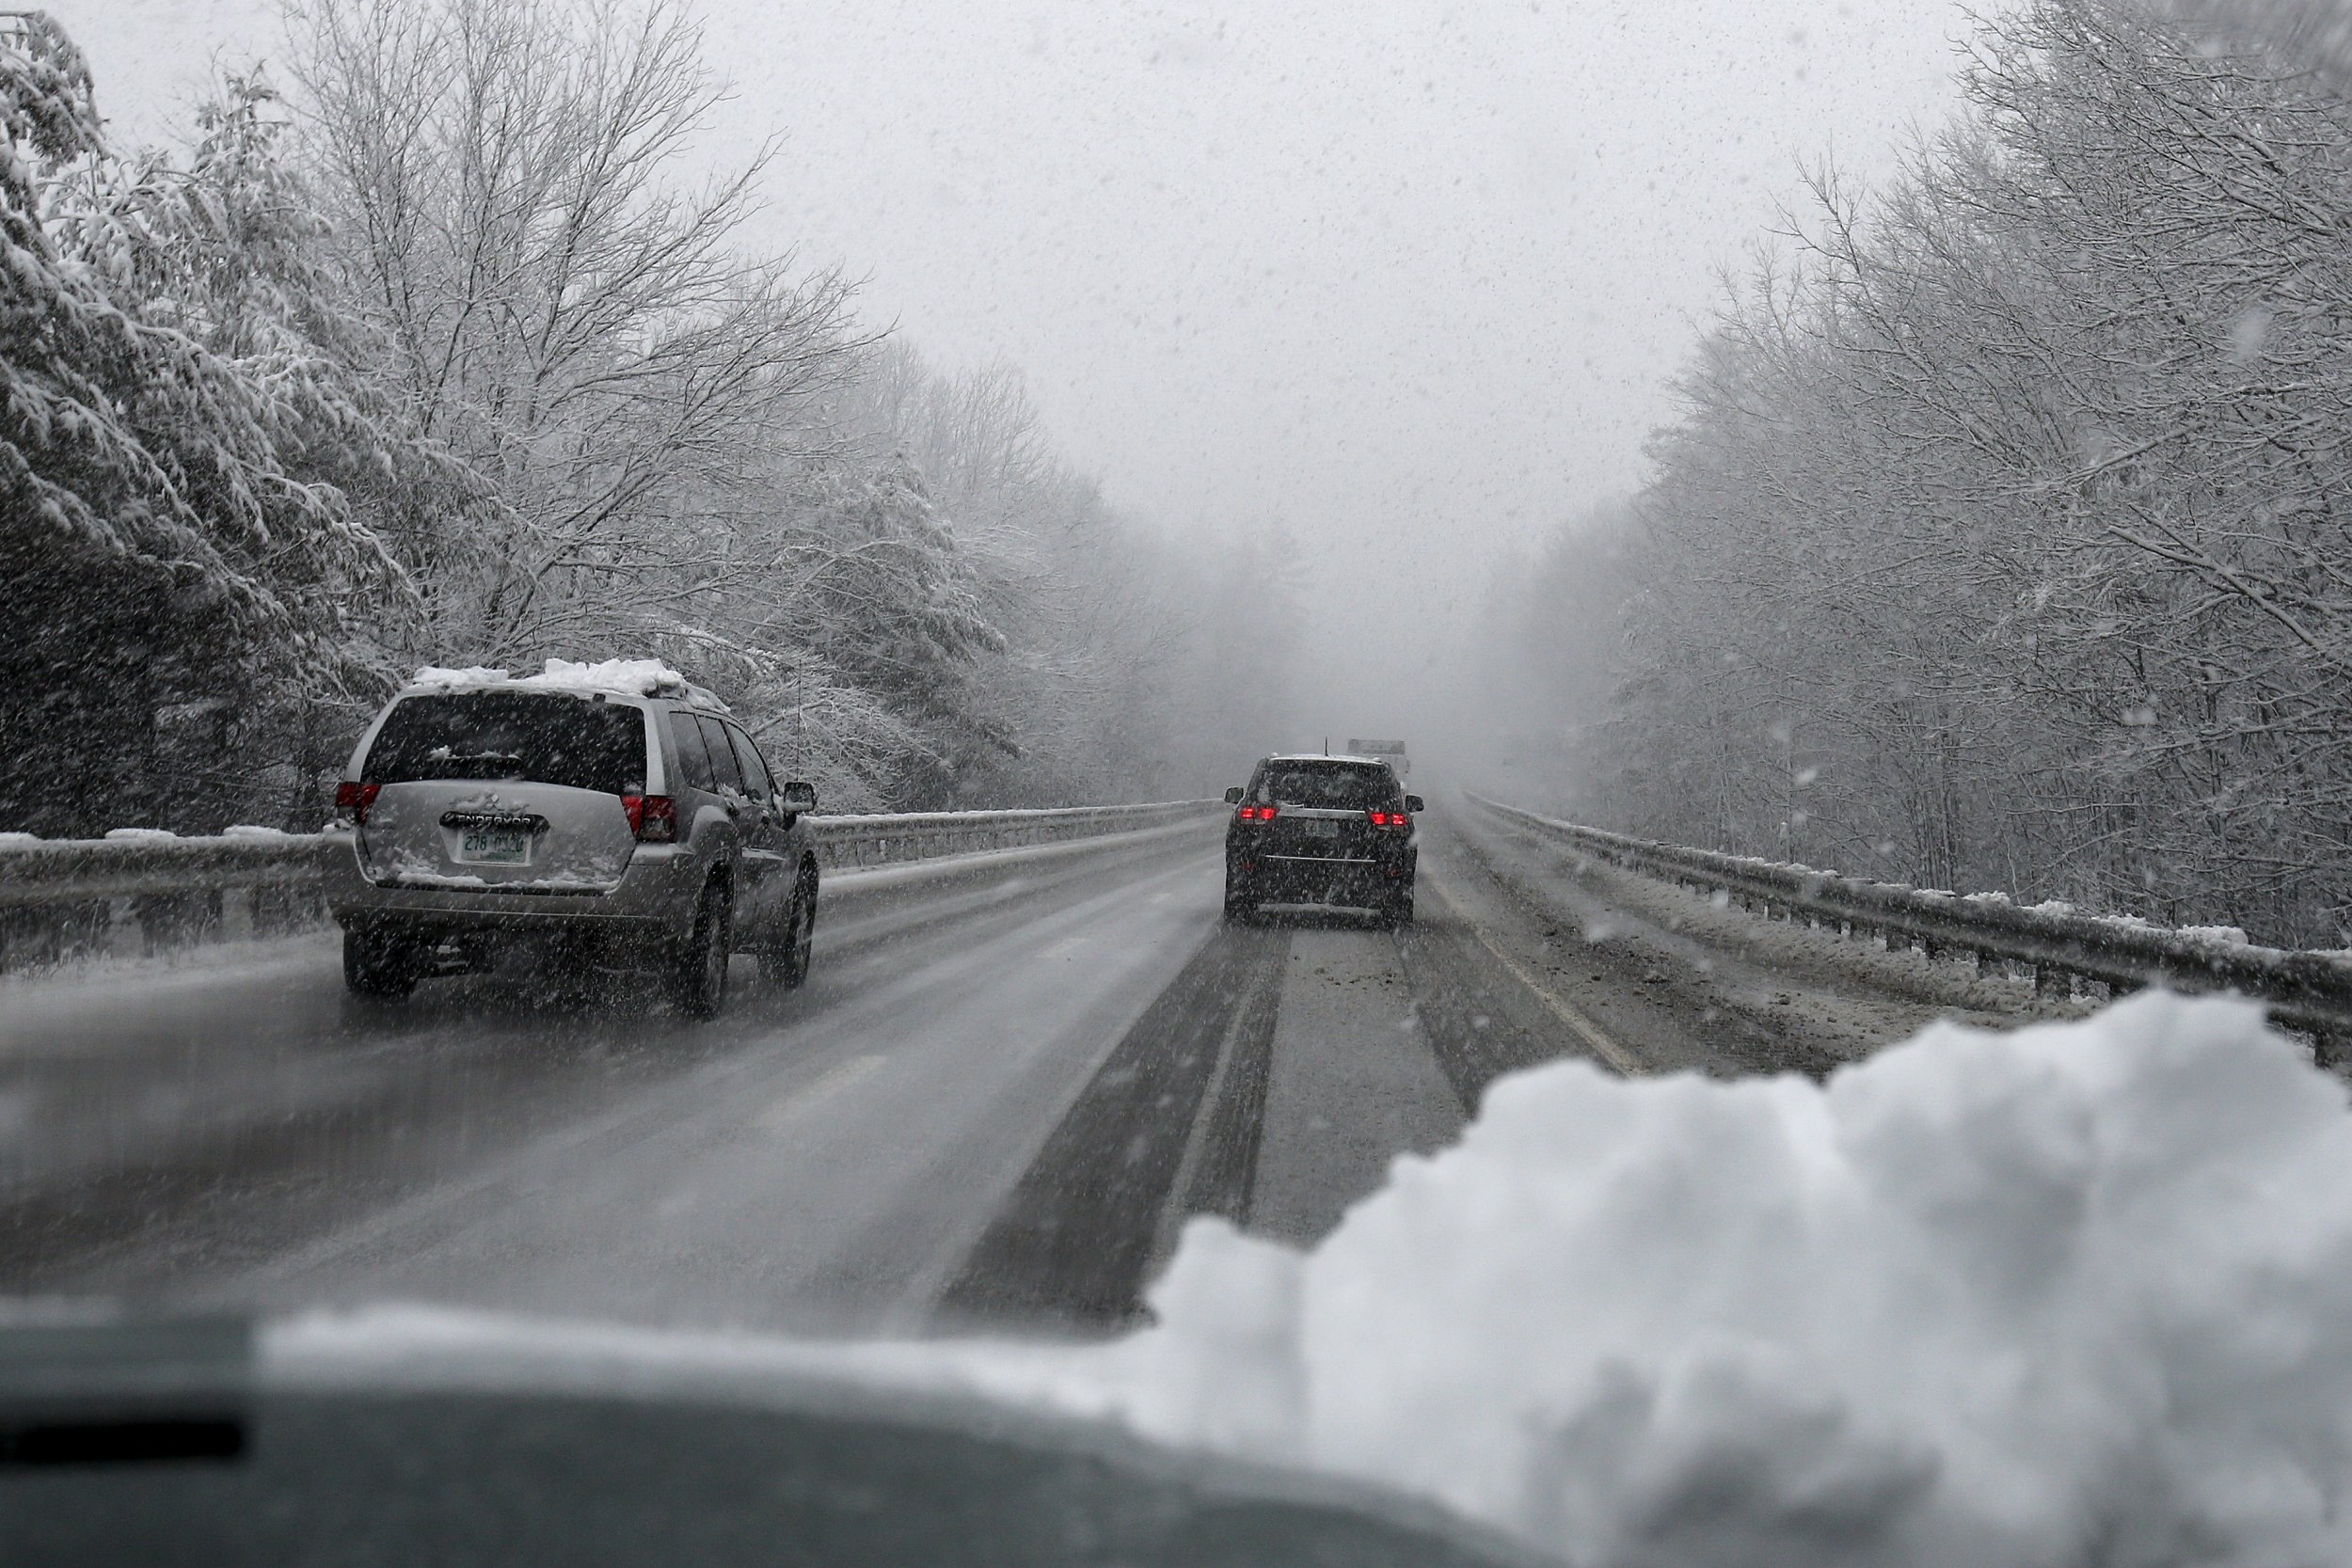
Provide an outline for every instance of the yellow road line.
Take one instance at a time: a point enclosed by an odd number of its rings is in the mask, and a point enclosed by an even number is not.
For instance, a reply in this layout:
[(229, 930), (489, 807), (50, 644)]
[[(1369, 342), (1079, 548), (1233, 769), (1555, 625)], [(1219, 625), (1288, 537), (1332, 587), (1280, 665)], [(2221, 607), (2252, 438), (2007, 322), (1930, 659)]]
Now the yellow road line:
[(1582, 1038), (1601, 1059), (1626, 1076), (1639, 1076), (1648, 1071), (1645, 1064), (1606, 1035), (1589, 1019), (1543, 985), (1473, 921), (1440, 881), (1433, 881), (1424, 866), (1419, 879), (1432, 887), (1486, 949), (1553, 1015)]

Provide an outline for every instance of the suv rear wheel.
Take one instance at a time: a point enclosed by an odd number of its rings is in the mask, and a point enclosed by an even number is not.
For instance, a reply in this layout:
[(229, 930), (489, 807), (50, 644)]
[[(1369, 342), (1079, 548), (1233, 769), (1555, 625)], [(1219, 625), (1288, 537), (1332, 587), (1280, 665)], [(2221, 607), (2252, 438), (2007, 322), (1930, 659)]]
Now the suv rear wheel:
[(670, 984), (673, 1004), (689, 1018), (707, 1021), (720, 1013), (725, 999), (732, 945), (731, 901), (723, 885), (714, 882), (707, 886), (699, 901), (691, 933), (675, 957)]
[(1226, 885), (1223, 909), (1224, 918), (1229, 922), (1247, 923), (1255, 919), (1258, 911), (1258, 901), (1244, 885), (1239, 885), (1229, 876)]
[(346, 988), (352, 994), (383, 999), (399, 999), (410, 994), (421, 976), (419, 956), (413, 943), (360, 927), (347, 927), (342, 935), (342, 964)]

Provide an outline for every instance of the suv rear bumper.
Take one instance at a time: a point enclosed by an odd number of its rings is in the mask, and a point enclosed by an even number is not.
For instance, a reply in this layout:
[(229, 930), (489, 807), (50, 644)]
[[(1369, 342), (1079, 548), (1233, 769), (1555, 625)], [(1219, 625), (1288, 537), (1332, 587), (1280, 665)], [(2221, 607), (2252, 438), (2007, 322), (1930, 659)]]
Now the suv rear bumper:
[(362, 869), (354, 834), (330, 835), (322, 848), (325, 893), (331, 918), (343, 927), (425, 932), (604, 933), (614, 937), (681, 938), (691, 933), (700, 890), (700, 863), (680, 846), (638, 846), (620, 881), (608, 891), (512, 891), (375, 882)]
[(1414, 876), (1418, 855), (1408, 848), (1402, 853), (1369, 857), (1331, 857), (1242, 851), (1229, 852), (1227, 863), (1228, 884), (1261, 902), (1327, 903), (1359, 897), (1370, 908), (1395, 895)]

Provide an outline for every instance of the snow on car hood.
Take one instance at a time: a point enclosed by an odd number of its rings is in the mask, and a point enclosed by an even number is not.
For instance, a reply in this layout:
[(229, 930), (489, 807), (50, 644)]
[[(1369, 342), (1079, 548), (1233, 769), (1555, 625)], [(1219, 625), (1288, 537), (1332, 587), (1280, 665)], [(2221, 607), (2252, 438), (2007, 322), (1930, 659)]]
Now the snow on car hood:
[[(1149, 1437), (1369, 1480), (1441, 1501), (1586, 1565), (2313, 1563), (2352, 1558), (2352, 1130), (2344, 1089), (2243, 1003), (2146, 995), (2082, 1022), (1993, 1034), (1942, 1024), (1818, 1085), (1805, 1079), (1618, 1079), (1568, 1061), (1501, 1081), (1457, 1147), (1396, 1162), (1390, 1181), (1306, 1255), (1197, 1220), (1152, 1295), (1158, 1325), (1101, 1348), (971, 1342), (825, 1347), (603, 1329), (561, 1331), (605, 1356), (822, 1368), (1120, 1421)], [(447, 1314), (296, 1319), (273, 1332), (282, 1366), (373, 1365), (529, 1332)]]

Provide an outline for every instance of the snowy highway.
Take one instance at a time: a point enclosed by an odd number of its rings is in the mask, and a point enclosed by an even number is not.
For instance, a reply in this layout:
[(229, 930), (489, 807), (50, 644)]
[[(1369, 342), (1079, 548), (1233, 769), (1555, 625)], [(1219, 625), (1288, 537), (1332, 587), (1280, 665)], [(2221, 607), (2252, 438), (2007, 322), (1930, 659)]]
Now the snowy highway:
[(2352, 1564), (2352, 0), (1690, 0), (1591, 23), (1590, 7), (637, 0), (92, 0), (0, 13), (0, 1562), (1033, 1568), (1905, 1568)]
[(1804, 933), (1567, 857), (1448, 795), (1423, 819), (1420, 922), (1400, 934), (1343, 915), (1223, 924), (1216, 822), (837, 877), (826, 886), (812, 982), (797, 993), (763, 989), (743, 958), (725, 1016), (697, 1026), (627, 994), (563, 998), (516, 976), (430, 983), (399, 1006), (347, 999), (325, 935), (209, 963), (16, 981), (0, 995), (0, 1291), (198, 1304), (440, 1300), (566, 1316), (862, 1334), (1000, 1326), (1098, 1331), (1127, 1321), (1186, 1214), (1221, 1213), (1271, 1237), (1310, 1243), (1378, 1182), (1392, 1157), (1447, 1144), (1495, 1076), (1560, 1054), (1585, 1054), (1621, 1072), (1824, 1070), (1947, 1012), (1990, 1019), (2030, 1005), (2017, 987)]

